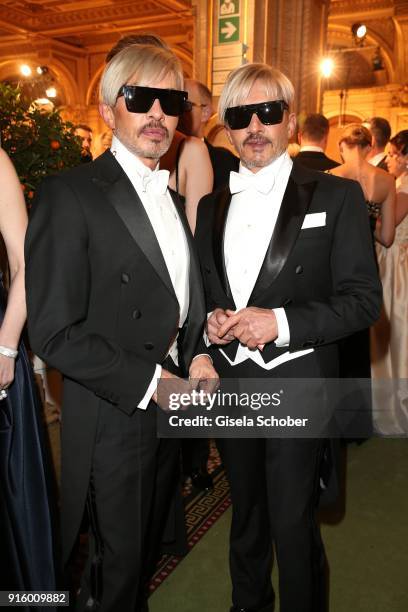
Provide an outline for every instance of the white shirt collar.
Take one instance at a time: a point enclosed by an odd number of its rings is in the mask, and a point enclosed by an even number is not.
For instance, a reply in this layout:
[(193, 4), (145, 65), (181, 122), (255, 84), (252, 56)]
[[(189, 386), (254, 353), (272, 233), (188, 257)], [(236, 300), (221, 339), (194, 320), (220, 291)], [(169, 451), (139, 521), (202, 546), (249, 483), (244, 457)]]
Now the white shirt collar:
[[(262, 168), (258, 171), (257, 175), (272, 176), (278, 179), (282, 172), (288, 170), (289, 174), (293, 166), (293, 162), (286, 151), (266, 166)], [(239, 173), (242, 174), (253, 175), (254, 173), (240, 162), (239, 169)]]
[(153, 171), (140, 160), (141, 159), (127, 149), (115, 135), (113, 135), (112, 142), (110, 150), (127, 175), (135, 179), (143, 180), (144, 177), (148, 176), (153, 172), (159, 171), (159, 162)]
[(369, 159), (368, 161), (371, 165), (376, 166), (386, 157), (386, 153), (384, 151), (382, 152), (377, 154)]
[(300, 151), (301, 152), (307, 151), (308, 152), (317, 152), (324, 153), (324, 151), (321, 147), (313, 145), (303, 145), (305, 146), (301, 146)]

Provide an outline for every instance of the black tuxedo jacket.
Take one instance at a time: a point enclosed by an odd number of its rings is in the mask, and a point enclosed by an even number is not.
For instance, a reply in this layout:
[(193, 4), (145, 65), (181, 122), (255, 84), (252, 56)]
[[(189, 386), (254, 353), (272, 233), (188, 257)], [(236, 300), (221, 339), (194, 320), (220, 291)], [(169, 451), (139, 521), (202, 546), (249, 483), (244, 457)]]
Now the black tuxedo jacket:
[(376, 166), (378, 168), (384, 170), (388, 172), (388, 167), (386, 163), (386, 161), (387, 155), (384, 155), (384, 156)]
[[(274, 230), (258, 277), (247, 305), (265, 308), (285, 307), (290, 331), (290, 348), (277, 348), (273, 342), (267, 344), (261, 354), (266, 363), (285, 352), (315, 348), (314, 353), (308, 355), (307, 363), (314, 360), (318, 377), (337, 377), (338, 360), (336, 341), (356, 331), (370, 326), (379, 316), (382, 291), (375, 264), (368, 217), (363, 195), (358, 183), (307, 169), (295, 162), (291, 173)], [(198, 248), (204, 281), (208, 313), (217, 307), (236, 309), (227, 276), (224, 255), (224, 235), (231, 199), (230, 189), (226, 188), (203, 197), (199, 205), (195, 237)], [(326, 225), (301, 229), (307, 214), (326, 213)], [(310, 370), (302, 370), (306, 357), (300, 357), (287, 363), (296, 377), (308, 377)], [(222, 347), (231, 359), (235, 358), (239, 342), (235, 341)], [(270, 370), (271, 376), (282, 376), (282, 365)], [(256, 202), (247, 202), (252, 207), (256, 216)]]
[(312, 151), (300, 151), (296, 157), (296, 161), (300, 163), (304, 166), (311, 169), (316, 170), (325, 171), (331, 169), (340, 165), (339, 163), (326, 156), (324, 152)]
[(232, 152), (225, 148), (221, 147), (215, 147), (205, 139), (204, 141), (207, 146), (214, 174), (214, 178), (213, 191), (223, 186), (228, 185), (229, 181), (229, 176), (231, 171), (238, 171), (240, 160)]
[[(45, 180), (33, 208), (26, 240), (26, 282), (29, 336), (33, 350), (48, 364), (60, 370), (64, 377), (63, 418), (63, 502), (69, 523), (64, 526), (64, 550), (68, 554), (80, 522), (88, 484), (99, 407), (101, 403), (108, 403), (113, 411), (119, 409), (132, 416), (145, 393), (153, 376), (156, 363), (162, 363), (178, 331), (179, 305), (155, 234), (142, 204), (130, 181), (112, 154), (108, 151), (93, 162)], [(187, 369), (201, 334), (205, 311), (199, 266), (184, 211), (175, 199), (190, 248), (190, 301), (188, 317), (180, 335), (180, 359), (183, 370)]]

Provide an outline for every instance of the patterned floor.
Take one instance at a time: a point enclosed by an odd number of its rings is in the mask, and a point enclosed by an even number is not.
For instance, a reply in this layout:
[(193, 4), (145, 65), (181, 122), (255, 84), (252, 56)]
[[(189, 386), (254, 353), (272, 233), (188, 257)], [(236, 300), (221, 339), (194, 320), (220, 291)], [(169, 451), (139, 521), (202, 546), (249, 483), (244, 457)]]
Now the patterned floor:
[[(185, 501), (185, 509), (187, 533), (188, 549), (191, 550), (195, 545), (230, 506), (229, 486), (215, 445), (212, 441), (210, 448), (210, 456), (208, 464), (208, 471), (212, 474), (214, 487), (211, 492), (197, 492), (192, 489), (190, 481), (186, 483), (183, 490)], [(150, 593), (154, 592), (171, 573), (184, 557), (169, 555), (163, 555), (150, 584)]]

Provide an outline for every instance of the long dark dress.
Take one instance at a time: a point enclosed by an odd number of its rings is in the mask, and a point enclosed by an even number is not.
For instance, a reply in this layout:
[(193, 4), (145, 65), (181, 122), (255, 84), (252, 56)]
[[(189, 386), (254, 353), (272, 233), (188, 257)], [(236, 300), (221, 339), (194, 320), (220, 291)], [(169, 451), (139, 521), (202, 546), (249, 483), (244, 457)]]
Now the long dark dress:
[[(8, 396), (0, 402), (0, 590), (55, 590), (55, 585), (51, 523), (45, 467), (42, 425), (40, 415), (40, 404), (37, 395), (31, 367), (24, 345), (21, 341), (15, 369), (15, 379), (7, 391)], [(6, 305), (5, 292), (0, 281), (0, 322), (2, 322)]]

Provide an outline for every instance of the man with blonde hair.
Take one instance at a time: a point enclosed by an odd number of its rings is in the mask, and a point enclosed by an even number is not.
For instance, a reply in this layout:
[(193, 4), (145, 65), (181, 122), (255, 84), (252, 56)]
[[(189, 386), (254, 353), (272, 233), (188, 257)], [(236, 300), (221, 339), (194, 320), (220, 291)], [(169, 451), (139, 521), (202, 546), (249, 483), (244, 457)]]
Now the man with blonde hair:
[[(219, 115), (241, 159), (239, 173), (231, 172), (229, 186), (203, 198), (199, 205), (196, 236), (204, 277), (208, 316), (208, 350), (221, 377), (265, 379), (276, 392), (273, 379), (338, 377), (337, 340), (373, 323), (380, 313), (381, 287), (377, 275), (368, 220), (361, 188), (357, 183), (308, 169), (291, 161), (286, 150), (296, 122), (293, 107), (294, 89), (288, 78), (278, 70), (262, 64), (247, 64), (230, 73), (220, 98)], [(273, 437), (271, 427), (263, 438), (230, 438), (217, 441), (230, 483), (233, 512), (230, 540), (230, 567), (233, 589), (233, 612), (273, 612), (274, 596), (271, 583), (272, 545), (274, 541), (279, 571), (280, 612), (321, 612), (325, 610), (324, 553), (315, 517), (319, 478), (318, 473), (323, 443), (306, 429), (293, 438), (293, 429), (283, 437)], [(283, 397), (285, 415), (299, 406), (286, 405)]]
[(146, 583), (155, 560), (170, 499), (177, 482), (179, 452), (177, 440), (159, 440), (156, 435), (157, 379), (171, 380), (176, 390), (190, 392), (190, 383), (177, 377), (188, 374), (194, 379), (217, 377), (206, 355), (192, 360), (201, 333), (204, 311), (199, 268), (192, 247), (192, 239), (184, 212), (167, 190), (168, 171), (157, 170), (159, 159), (167, 151), (186, 101), (180, 63), (170, 51), (161, 48), (137, 45), (123, 49), (108, 63), (101, 78), (101, 114), (113, 133), (112, 147), (93, 162), (44, 181), (32, 215), (26, 242), (28, 322), (32, 347), (47, 363), (61, 371), (65, 378), (62, 425), (62, 515), (64, 564), (69, 560), (86, 506), (90, 524), (90, 551), (76, 609), (104, 612), (139, 612), (147, 610)]

